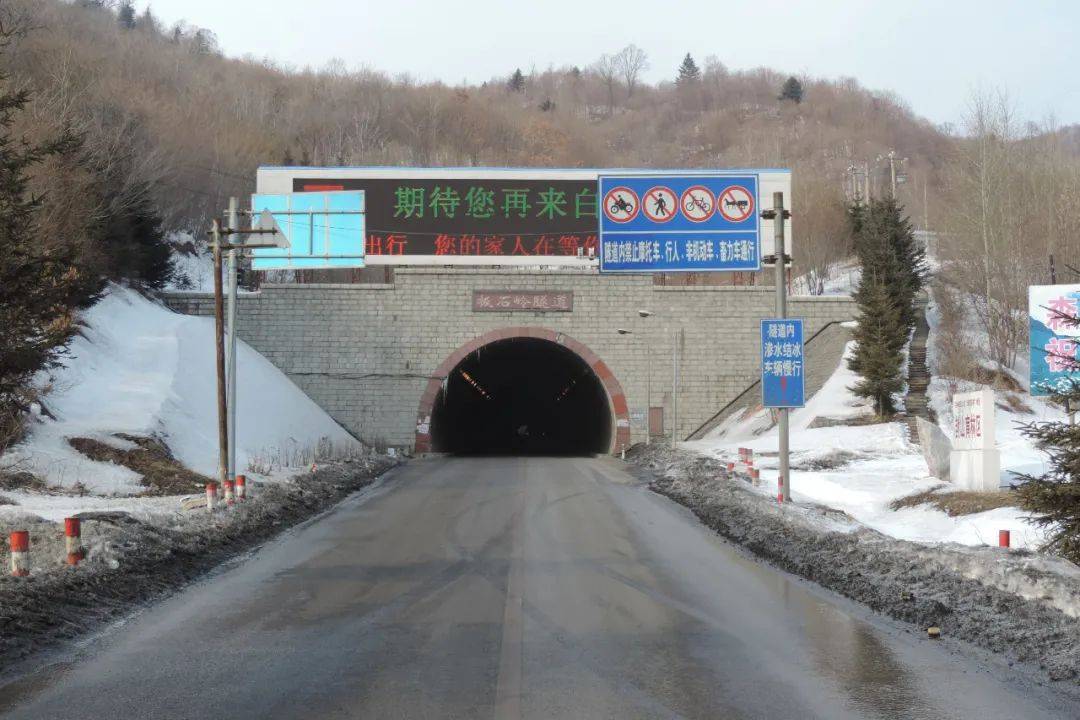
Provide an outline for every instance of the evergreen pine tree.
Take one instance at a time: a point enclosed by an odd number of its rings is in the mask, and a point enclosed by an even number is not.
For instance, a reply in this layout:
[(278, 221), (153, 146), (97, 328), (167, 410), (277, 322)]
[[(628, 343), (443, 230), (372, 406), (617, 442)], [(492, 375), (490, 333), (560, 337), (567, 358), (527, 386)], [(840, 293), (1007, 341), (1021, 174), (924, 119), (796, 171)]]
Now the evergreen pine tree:
[[(1080, 426), (1062, 422), (1028, 423), (1022, 427), (1022, 433), (1050, 455), (1050, 470), (1041, 476), (1018, 474), (1023, 483), (1015, 489), (1023, 509), (1034, 514), (1034, 521), (1049, 530), (1046, 548), (1076, 563), (1080, 563)], [(1059, 389), (1050, 396), (1054, 401), (1063, 404), (1067, 401), (1074, 407), (1080, 406), (1080, 383), (1074, 382), (1067, 386)]]
[(160, 289), (171, 279), (173, 271), (170, 246), (166, 240), (161, 218), (152, 203), (148, 186), (130, 188), (131, 199), (124, 203), (122, 210), (111, 213), (103, 229), (101, 241), (105, 254), (111, 259), (106, 268), (109, 279), (129, 282), (145, 289)]
[(507, 84), (508, 89), (512, 92), (523, 92), (525, 87), (525, 79), (523, 74), (518, 67), (510, 77)]
[(55, 361), (74, 328), (72, 309), (80, 299), (74, 244), (45, 243), (38, 233), (37, 219), (43, 200), (30, 194), (28, 174), (49, 156), (72, 153), (76, 145), (74, 137), (66, 136), (47, 144), (36, 145), (14, 136), (12, 128), (16, 114), (24, 109), (30, 97), (26, 90), (11, 90), (6, 75), (0, 73), (0, 208), (0, 314), (0, 443), (11, 439), (18, 412), (26, 406), (26, 388), (35, 372)]
[(118, 22), (121, 27), (125, 29), (134, 29), (136, 26), (136, 15), (135, 10), (130, 0), (126, 0), (120, 4), (118, 11)]
[(914, 237), (910, 223), (902, 214), (902, 208), (894, 199), (872, 201), (866, 205), (853, 207), (849, 212), (854, 241), (854, 248), (864, 272), (868, 269), (877, 275), (890, 293), (902, 320), (900, 344), (902, 346), (915, 323), (915, 302), (926, 281), (925, 253)]
[(783, 100), (789, 100), (799, 104), (803, 98), (803, 89), (799, 80), (792, 75), (785, 81), (778, 99)]
[(858, 395), (873, 400), (875, 411), (881, 418), (894, 412), (892, 394), (902, 389), (902, 350), (915, 323), (915, 299), (922, 287), (925, 277), (923, 252), (914, 239), (910, 226), (897, 203), (891, 199), (850, 207), (848, 216), (852, 229), (854, 248), (861, 267), (861, 278), (854, 297), (859, 309), (858, 327), (855, 332), (856, 348), (848, 366), (862, 377), (853, 390)]
[(848, 367), (860, 375), (860, 379), (852, 389), (855, 395), (873, 400), (875, 412), (879, 418), (885, 418), (896, 410), (891, 396), (903, 388), (901, 372), (902, 359), (896, 341), (902, 322), (900, 315), (886, 287), (874, 275), (864, 276), (855, 298), (860, 310), (854, 336), (856, 346)]
[(700, 79), (700, 70), (690, 54), (691, 53), (687, 53), (679, 67), (676, 82), (679, 87), (690, 85), (696, 82)]

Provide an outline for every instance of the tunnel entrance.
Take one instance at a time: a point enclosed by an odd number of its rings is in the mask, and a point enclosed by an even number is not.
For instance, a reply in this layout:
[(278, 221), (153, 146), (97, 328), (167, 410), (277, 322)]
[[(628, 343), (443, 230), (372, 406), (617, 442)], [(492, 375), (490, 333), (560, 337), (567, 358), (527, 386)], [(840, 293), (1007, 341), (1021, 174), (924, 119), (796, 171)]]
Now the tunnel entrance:
[(539, 454), (582, 455), (607, 452), (611, 449), (615, 423), (607, 389), (590, 364), (582, 357), (561, 343), (539, 337), (509, 337), (495, 340), (470, 351), (449, 371), (434, 400), (430, 416), (430, 444), (433, 451), (460, 454)]

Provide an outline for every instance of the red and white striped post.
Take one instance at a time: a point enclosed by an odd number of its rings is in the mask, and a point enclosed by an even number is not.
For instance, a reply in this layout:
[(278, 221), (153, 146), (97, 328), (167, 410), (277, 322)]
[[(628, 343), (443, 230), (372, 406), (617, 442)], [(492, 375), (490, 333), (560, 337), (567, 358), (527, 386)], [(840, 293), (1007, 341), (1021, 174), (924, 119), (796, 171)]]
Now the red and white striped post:
[(246, 476), (241, 474), (236, 476), (235, 483), (235, 494), (237, 502), (243, 502), (246, 496)]
[(206, 484), (206, 504), (209, 512), (213, 512), (216, 506), (217, 500), (217, 483), (212, 481)]
[(83, 549), (81, 543), (81, 522), (79, 518), (75, 517), (69, 517), (64, 519), (65, 542), (66, 552), (66, 561), (68, 565), (76, 565), (84, 558)]
[(234, 480), (224, 480), (224, 499), (226, 506), (230, 507), (235, 504)]
[(1006, 548), (1010, 548), (1011, 538), (1011, 534), (1010, 530), (999, 530), (999, 547)]
[(25, 530), (11, 531), (9, 538), (11, 551), (11, 575), (17, 577), (25, 577), (30, 575), (29, 538), (29, 532)]
[(783, 504), (784, 500), (784, 478), (782, 475), (778, 475), (778, 491), (777, 498), (779, 504)]
[(726, 463), (726, 468), (729, 473), (734, 471), (735, 467), (735, 463), (730, 461)]

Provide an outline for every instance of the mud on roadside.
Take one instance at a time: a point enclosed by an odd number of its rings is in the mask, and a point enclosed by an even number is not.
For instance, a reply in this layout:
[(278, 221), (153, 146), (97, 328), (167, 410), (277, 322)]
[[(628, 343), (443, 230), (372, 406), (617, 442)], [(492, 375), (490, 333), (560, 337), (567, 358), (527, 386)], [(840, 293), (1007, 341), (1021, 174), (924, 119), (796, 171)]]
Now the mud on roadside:
[[(1080, 695), (1080, 617), (1066, 613), (1080, 597), (1080, 575), (1048, 573), (1039, 557), (1017, 550), (1007, 555), (991, 548), (934, 547), (893, 539), (817, 508), (781, 507), (730, 476), (722, 462), (685, 451), (674, 452), (661, 444), (631, 448), (626, 457), (649, 475), (651, 489), (691, 509), (705, 525), (776, 566), (814, 582), (924, 632), (930, 626), (939, 626), (944, 637), (960, 639), (1033, 669), (1033, 674), (1053, 681), (1069, 693)], [(1060, 561), (1047, 560), (1051, 568)]]
[[(124, 513), (83, 513), (83, 543), (89, 554), (78, 567), (63, 567), (59, 560), (24, 579), (0, 575), (0, 674), (40, 649), (95, 629), (146, 602), (182, 587), (231, 557), (244, 552), (288, 528), (319, 513), (355, 491), (366, 486), (399, 462), (381, 455), (322, 466), (316, 473), (300, 475), (288, 482), (259, 484), (253, 488), (252, 497), (241, 505), (209, 515), (204, 509), (185, 512), (152, 523), (139, 520)], [(31, 530), (37, 532), (39, 551), (61, 559), (62, 528), (39, 519)]]

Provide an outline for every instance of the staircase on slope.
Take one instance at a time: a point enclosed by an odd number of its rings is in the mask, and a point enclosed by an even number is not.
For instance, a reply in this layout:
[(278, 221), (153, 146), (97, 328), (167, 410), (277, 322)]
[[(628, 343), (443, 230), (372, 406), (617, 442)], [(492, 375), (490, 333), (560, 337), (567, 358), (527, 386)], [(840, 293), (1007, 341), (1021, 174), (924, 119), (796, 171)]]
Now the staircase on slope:
[(936, 421), (933, 413), (928, 404), (927, 391), (931, 379), (927, 363), (927, 344), (929, 328), (926, 318), (927, 297), (924, 293), (917, 302), (916, 311), (916, 324), (909, 350), (908, 373), (907, 381), (908, 389), (905, 401), (906, 413), (906, 420), (909, 430), (910, 442), (918, 443), (919, 439), (916, 418), (921, 417), (931, 422)]

